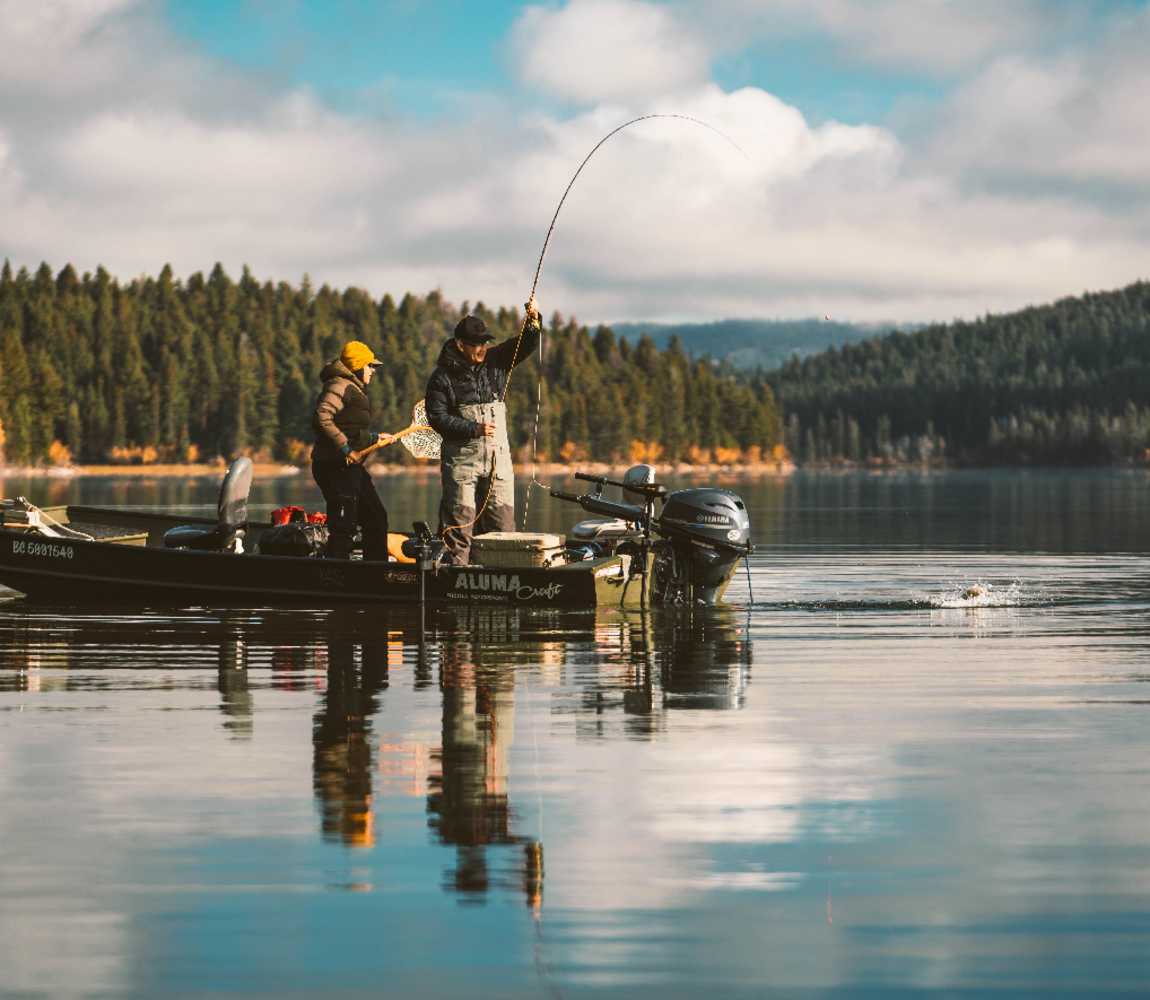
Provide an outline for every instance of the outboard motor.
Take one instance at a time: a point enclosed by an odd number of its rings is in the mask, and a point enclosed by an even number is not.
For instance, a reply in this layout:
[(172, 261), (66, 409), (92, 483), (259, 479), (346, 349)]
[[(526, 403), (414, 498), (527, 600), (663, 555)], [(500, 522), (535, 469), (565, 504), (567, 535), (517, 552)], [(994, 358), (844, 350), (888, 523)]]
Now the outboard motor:
[[(576, 495), (552, 488), (549, 493), (555, 498), (580, 504), (585, 511), (606, 516), (577, 524), (568, 548), (576, 559), (611, 553), (631, 555), (632, 574), (642, 575), (646, 592), (648, 558), (654, 556), (650, 593), (656, 604), (719, 604), (740, 559), (751, 553), (749, 515), (742, 499), (729, 490), (717, 488), (687, 489), (668, 494), (665, 487), (655, 482), (654, 468), (642, 464), (629, 470), (622, 481), (576, 472), (574, 478), (596, 484), (595, 493)], [(604, 485), (622, 487), (626, 498), (635, 497), (640, 503), (610, 500), (602, 495)], [(663, 510), (656, 517), (655, 508), (661, 501)]]
[(184, 525), (172, 528), (163, 537), (164, 548), (243, 552), (242, 540), (248, 524), (247, 502), (253, 475), (253, 465), (249, 458), (241, 457), (232, 462), (222, 483), (218, 500), (216, 525)]
[(657, 552), (654, 570), (654, 595), (657, 601), (670, 604), (693, 603), (711, 605), (718, 604), (740, 560), (751, 551), (749, 516), (742, 499), (729, 490), (717, 488), (697, 488), (677, 491), (667, 496), (660, 514), (654, 522), (654, 530), (664, 541)]

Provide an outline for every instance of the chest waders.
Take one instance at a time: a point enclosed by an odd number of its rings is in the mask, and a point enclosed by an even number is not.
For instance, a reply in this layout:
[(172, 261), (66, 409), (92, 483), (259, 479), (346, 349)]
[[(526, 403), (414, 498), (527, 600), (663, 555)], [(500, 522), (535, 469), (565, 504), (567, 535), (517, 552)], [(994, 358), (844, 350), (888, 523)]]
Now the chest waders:
[(441, 453), (442, 500), (440, 510), (440, 529), (451, 563), (461, 565), (468, 563), (472, 535), (493, 531), (515, 531), (513, 467), (507, 429), (506, 403), (498, 402), (460, 405), (458, 410), (462, 416), (480, 423), (495, 424), (495, 434), (463, 441), (444, 440)]

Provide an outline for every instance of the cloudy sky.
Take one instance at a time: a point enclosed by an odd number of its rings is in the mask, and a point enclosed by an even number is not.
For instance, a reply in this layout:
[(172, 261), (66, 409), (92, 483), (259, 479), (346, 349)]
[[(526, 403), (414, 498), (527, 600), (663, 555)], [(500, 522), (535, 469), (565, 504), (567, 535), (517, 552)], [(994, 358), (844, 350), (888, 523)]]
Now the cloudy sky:
[(551, 214), (570, 176), (589, 149), (616, 124), (647, 113), (692, 115), (723, 134), (680, 120), (645, 121), (614, 138), (591, 162), (563, 209), (538, 293), (544, 306), (589, 321), (824, 316), (847, 321), (966, 318), (1150, 277), (1150, 2), (1139, 0), (568, 0), (546, 3), (374, 0), (0, 0), (0, 256), (22, 265), (104, 265), (122, 277), (155, 272), (167, 261), (183, 276), (221, 261), (233, 273), (248, 263), (258, 277), (361, 285), (376, 294), (441, 289), (448, 298), (510, 305), (525, 298)]

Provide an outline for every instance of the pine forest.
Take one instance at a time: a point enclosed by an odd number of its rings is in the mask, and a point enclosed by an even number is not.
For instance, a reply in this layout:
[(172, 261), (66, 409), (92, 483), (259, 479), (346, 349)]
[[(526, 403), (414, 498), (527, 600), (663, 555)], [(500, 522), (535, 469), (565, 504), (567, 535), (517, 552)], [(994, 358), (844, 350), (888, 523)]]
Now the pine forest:
[[(367, 342), (384, 363), (370, 389), (381, 430), (396, 431), (410, 423), (412, 408), (421, 397), (443, 344), (464, 312), (476, 311), (500, 339), (517, 334), (521, 320), (517, 310), (450, 305), (437, 293), (375, 300), (363, 290), (258, 282), (247, 270), (235, 281), (220, 267), (178, 281), (167, 266), (158, 275), (121, 283), (102, 269), (79, 276), (72, 266), (15, 271), (6, 261), (0, 276), (0, 463), (42, 465), (213, 461), (243, 453), (265, 460), (305, 463), (312, 439), (311, 414), (322, 367), (351, 339)], [(547, 329), (542, 383), (535, 357), (515, 370), (508, 398), (513, 443), (525, 457), (532, 439), (538, 391), (542, 392), (537, 451), (539, 461), (755, 461), (781, 450), (782, 423), (764, 375), (741, 376), (705, 360), (691, 360), (676, 342), (661, 351), (648, 338), (631, 345), (603, 327), (593, 331), (555, 314)], [(389, 462), (414, 462), (398, 445), (379, 453)]]
[(982, 320), (933, 326), (911, 334), (895, 333), (840, 347), (786, 365), (770, 373), (769, 381), (784, 412), (786, 446), (799, 463), (867, 462), (884, 465), (945, 460), (957, 464), (1105, 464), (1148, 461), (1150, 445), (1150, 283), (1141, 282), (1115, 292), (1089, 294)]
[[(635, 341), (552, 315), (544, 342), (543, 379), (534, 357), (514, 373), (508, 398), (514, 444), (528, 457), (540, 392), (537, 457), (540, 462), (633, 461), (750, 464), (793, 456), (800, 464), (1107, 464), (1150, 460), (1150, 283), (1140, 282), (1116, 292), (1095, 293), (970, 322), (956, 322), (844, 344), (765, 373), (689, 356), (676, 338), (660, 349), (648, 336)], [(186, 463), (248, 454), (265, 460), (306, 463), (312, 437), (311, 412), (321, 369), (349, 339), (366, 341), (385, 362), (371, 388), (381, 431), (406, 427), (446, 338), (465, 311), (480, 314), (500, 340), (519, 332), (519, 311), (447, 303), (438, 292), (375, 300), (361, 289), (259, 282), (247, 270), (235, 281), (219, 266), (178, 281), (170, 269), (123, 284), (103, 270), (79, 276), (73, 267), (14, 270), (5, 262), (0, 278), (0, 463), (26, 465)], [(401, 447), (381, 451), (384, 462), (413, 462)]]

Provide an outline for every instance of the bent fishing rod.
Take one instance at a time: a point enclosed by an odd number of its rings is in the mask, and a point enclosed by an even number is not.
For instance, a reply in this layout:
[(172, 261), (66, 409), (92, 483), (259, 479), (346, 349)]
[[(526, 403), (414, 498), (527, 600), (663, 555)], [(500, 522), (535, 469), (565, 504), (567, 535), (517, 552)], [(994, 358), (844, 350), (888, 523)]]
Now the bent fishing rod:
[[(724, 132), (707, 122), (690, 115), (679, 113), (652, 113), (638, 116), (622, 123), (605, 134), (590, 150), (578, 166), (561, 195), (548, 227), (537, 262), (527, 302), (533, 304), (544, 264), (558, 220), (567, 199), (583, 171), (599, 150), (614, 137), (625, 130), (644, 122), (654, 120), (675, 120), (687, 122), (704, 128), (722, 138), (750, 163), (750, 157), (737, 142)], [(431, 457), (427, 447), (428, 433), (433, 434), (419, 411), (422, 400), (417, 405), (410, 427), (366, 450), (362, 456), (400, 440), (418, 457)], [(537, 397), (532, 444), (532, 462), (531, 481), (528, 487), (523, 522), (526, 526), (532, 488), (539, 485), (535, 473), (538, 434), (544, 374), (543, 361), (543, 343), (541, 338)], [(530, 319), (529, 315), (524, 318), (517, 338), (507, 379), (499, 400), (505, 402), (525, 332)], [(471, 525), (476, 524), (486, 507), (492, 492), (493, 481), (489, 478), (487, 494)], [(542, 316), (540, 324), (542, 334)]]
[[(559, 216), (568, 197), (584, 169), (602, 146), (622, 131), (645, 121), (664, 119), (685, 121), (707, 129), (724, 139), (750, 163), (750, 157), (730, 136), (707, 122), (689, 115), (678, 113), (652, 113), (633, 118), (617, 126), (602, 137), (590, 150), (579, 165), (564, 190), (549, 224), (536, 266), (528, 299), (533, 304), (540, 279), (543, 266)], [(540, 339), (539, 376), (532, 442), (532, 460), (531, 479), (528, 485), (523, 514), (523, 524), (526, 529), (532, 489), (543, 484), (538, 483), (535, 474), (539, 423), (541, 410), (544, 373), (543, 360), (543, 343)], [(505, 401), (523, 337), (529, 320), (525, 319), (518, 336), (512, 362), (500, 401)]]

